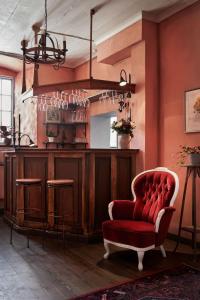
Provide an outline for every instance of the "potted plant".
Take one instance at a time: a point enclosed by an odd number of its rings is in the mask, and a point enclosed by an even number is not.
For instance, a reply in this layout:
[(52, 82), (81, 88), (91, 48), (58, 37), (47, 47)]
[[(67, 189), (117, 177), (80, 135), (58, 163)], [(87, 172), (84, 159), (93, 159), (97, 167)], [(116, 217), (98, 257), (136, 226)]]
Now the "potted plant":
[(112, 131), (116, 131), (118, 135), (118, 147), (122, 149), (128, 149), (130, 145), (130, 142), (134, 135), (133, 136), (133, 131), (135, 128), (135, 122), (133, 122), (129, 119), (126, 120), (122, 118), (121, 120), (113, 122), (111, 128), (114, 130)]
[(180, 148), (182, 149), (178, 152), (178, 164), (180, 165), (184, 165), (186, 161), (186, 158), (188, 158), (188, 163), (191, 165), (200, 165), (200, 146), (182, 146), (181, 144)]
[(56, 133), (52, 131), (48, 131), (47, 133), (48, 141), (50, 142), (54, 142), (55, 141), (55, 137), (58, 135)]
[(9, 145), (11, 144), (11, 132), (7, 130), (7, 126), (0, 126), (0, 136), (2, 139), (3, 144), (8, 146)]

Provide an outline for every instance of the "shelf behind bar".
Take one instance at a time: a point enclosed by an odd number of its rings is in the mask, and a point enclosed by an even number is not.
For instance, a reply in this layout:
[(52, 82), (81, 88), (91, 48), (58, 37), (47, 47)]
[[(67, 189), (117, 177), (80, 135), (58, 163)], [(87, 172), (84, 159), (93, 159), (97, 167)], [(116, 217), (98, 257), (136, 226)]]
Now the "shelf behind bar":
[(89, 122), (83, 121), (79, 121), (77, 122), (62, 122), (58, 123), (50, 122), (43, 123), (43, 125), (51, 125), (66, 126), (71, 126), (76, 125), (74, 126), (79, 125), (85, 125)]
[(86, 142), (50, 142), (46, 141), (48, 142), (43, 142), (43, 144), (50, 144), (65, 145), (66, 144), (67, 146), (67, 144), (71, 145), (82, 144), (89, 144)]

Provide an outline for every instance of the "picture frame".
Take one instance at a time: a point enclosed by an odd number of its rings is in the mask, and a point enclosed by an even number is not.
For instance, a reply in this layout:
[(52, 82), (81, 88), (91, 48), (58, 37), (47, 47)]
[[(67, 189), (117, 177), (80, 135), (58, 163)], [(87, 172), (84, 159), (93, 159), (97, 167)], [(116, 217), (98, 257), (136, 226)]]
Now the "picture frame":
[(187, 133), (191, 133), (200, 132), (200, 88), (195, 89), (186, 91), (185, 92), (185, 132)]
[(61, 114), (59, 109), (57, 108), (51, 107), (53, 106), (48, 106), (46, 112), (46, 123), (60, 123), (61, 121)]

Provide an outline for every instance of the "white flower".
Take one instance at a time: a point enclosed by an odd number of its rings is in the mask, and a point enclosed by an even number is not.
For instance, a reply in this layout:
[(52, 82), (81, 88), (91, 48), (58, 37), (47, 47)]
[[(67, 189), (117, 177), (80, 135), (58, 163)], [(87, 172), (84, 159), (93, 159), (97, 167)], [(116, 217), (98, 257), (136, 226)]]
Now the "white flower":
[(122, 121), (120, 121), (116, 123), (115, 127), (118, 128), (122, 126)]

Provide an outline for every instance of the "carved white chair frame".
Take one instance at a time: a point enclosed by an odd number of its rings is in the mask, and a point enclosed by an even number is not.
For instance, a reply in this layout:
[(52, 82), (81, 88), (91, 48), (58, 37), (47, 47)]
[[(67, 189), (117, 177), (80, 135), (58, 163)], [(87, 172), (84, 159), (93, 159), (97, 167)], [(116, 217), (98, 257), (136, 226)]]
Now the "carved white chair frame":
[[(109, 244), (112, 244), (116, 246), (133, 250), (137, 252), (138, 258), (138, 270), (141, 271), (143, 270), (143, 258), (146, 251), (156, 248), (155, 244), (153, 244), (149, 246), (144, 248), (140, 248), (129, 245), (116, 242), (110, 240), (104, 239), (104, 245), (106, 252), (104, 255), (105, 260), (106, 258), (107, 260), (110, 254), (110, 249)], [(174, 193), (171, 199), (169, 206), (173, 206), (178, 193), (179, 187), (179, 180), (177, 174), (167, 168), (161, 167), (157, 167), (157, 168), (149, 170), (142, 172), (135, 177), (132, 182), (131, 187), (132, 192), (133, 196), (133, 200), (135, 203), (136, 199), (136, 195), (134, 191), (134, 184), (138, 177), (149, 172), (156, 171), (160, 172), (161, 171), (170, 173), (174, 178), (175, 182), (175, 186)], [(161, 209), (158, 214), (155, 224), (155, 232), (158, 232), (161, 220), (165, 212), (165, 209)], [(109, 203), (108, 208), (109, 216), (112, 221), (113, 219), (112, 209), (114, 204), (113, 201)], [(162, 254), (164, 258), (166, 257), (166, 253), (163, 245), (160, 245), (160, 249)]]

